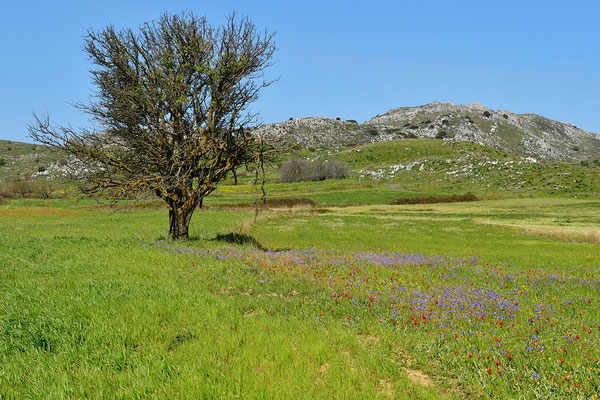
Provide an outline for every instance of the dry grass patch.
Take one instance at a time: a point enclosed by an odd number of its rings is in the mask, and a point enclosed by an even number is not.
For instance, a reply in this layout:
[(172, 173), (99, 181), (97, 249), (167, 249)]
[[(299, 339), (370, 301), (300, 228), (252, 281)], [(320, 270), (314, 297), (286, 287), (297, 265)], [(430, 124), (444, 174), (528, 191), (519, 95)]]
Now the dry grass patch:
[(417, 369), (416, 371), (415, 369), (403, 368), (406, 373), (410, 381), (417, 384), (428, 387), (428, 386), (432, 386), (434, 382), (433, 382), (432, 378), (427, 375), (422, 371)]
[(595, 227), (583, 226), (558, 226), (536, 225), (530, 225), (510, 223), (503, 223), (495, 221), (483, 220), (477, 220), (476, 224), (491, 225), (501, 227), (507, 227), (524, 234), (535, 236), (541, 236), (560, 241), (574, 243), (581, 243), (600, 244), (600, 229)]
[(581, 243), (600, 244), (600, 230), (592, 228), (566, 228), (558, 227), (536, 226), (514, 226), (513, 228), (518, 231), (530, 235), (537, 235), (546, 237), (557, 240), (568, 242)]

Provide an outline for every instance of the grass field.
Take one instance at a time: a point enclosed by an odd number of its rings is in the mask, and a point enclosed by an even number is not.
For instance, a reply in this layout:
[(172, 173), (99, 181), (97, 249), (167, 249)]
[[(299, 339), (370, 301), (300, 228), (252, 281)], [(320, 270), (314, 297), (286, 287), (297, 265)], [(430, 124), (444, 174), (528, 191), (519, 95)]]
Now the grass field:
[(600, 255), (597, 242), (600, 201), (592, 199), (531, 198), (491, 200), (469, 203), (388, 206), (383, 204), (262, 211), (255, 223), (253, 210), (197, 210), (191, 224), (191, 240), (183, 243), (160, 242), (168, 227), (165, 209), (143, 209), (116, 213), (89, 200), (8, 200), (0, 205), (0, 398), (519, 398), (591, 398), (597, 394), (600, 313), (597, 302)]
[[(485, 146), (436, 140), (408, 140), (384, 142), (344, 150), (285, 154), (267, 170), (269, 197), (281, 200), (303, 198), (317, 203), (309, 206), (263, 209), (255, 220), (253, 204), (257, 198), (252, 172), (239, 171), (240, 185), (227, 179), (193, 216), (189, 242), (163, 242), (168, 223), (165, 205), (157, 200), (142, 201), (114, 210), (89, 198), (76, 199), (74, 182), (61, 182), (46, 200), (18, 198), (16, 181), (60, 160), (60, 154), (26, 144), (0, 143), (6, 157), (0, 177), (0, 263), (0, 398), (191, 398), (357, 398), (540, 398), (593, 398), (599, 392), (600, 312), (597, 306), (600, 277), (600, 171), (596, 166), (530, 162)], [(279, 183), (277, 163), (292, 158), (335, 158), (351, 167), (349, 178), (319, 182)], [(467, 203), (390, 205), (397, 198), (457, 195), (475, 193), (480, 200)]]

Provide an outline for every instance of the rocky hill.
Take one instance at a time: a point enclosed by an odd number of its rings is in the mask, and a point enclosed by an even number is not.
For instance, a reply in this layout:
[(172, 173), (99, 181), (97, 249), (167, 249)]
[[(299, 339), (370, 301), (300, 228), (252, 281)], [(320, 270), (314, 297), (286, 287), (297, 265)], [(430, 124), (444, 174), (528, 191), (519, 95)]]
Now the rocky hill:
[(544, 160), (579, 161), (600, 159), (600, 135), (588, 132), (571, 124), (559, 122), (534, 114), (516, 114), (510, 111), (490, 109), (479, 103), (460, 105), (449, 103), (434, 102), (423, 106), (395, 108), (377, 116), (362, 124), (351, 121), (336, 120), (325, 118), (303, 118), (262, 126), (256, 131), (266, 137), (317, 149), (330, 148), (341, 148), (357, 145), (404, 138), (433, 138), (467, 142), (490, 146), (523, 157), (528, 157)]

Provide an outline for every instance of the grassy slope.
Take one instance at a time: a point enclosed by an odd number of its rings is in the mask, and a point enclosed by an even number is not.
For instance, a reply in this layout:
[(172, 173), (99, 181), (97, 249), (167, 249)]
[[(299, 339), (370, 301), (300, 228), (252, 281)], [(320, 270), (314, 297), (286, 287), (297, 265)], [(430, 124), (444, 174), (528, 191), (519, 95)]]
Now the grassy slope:
[(58, 161), (63, 158), (63, 153), (45, 146), (4, 140), (0, 140), (0, 158), (5, 161), (5, 165), (0, 166), (0, 182), (9, 179), (28, 179), (31, 175), (36, 173), (42, 168), (46, 168), (51, 164)]
[[(372, 144), (335, 152), (318, 152), (311, 157), (325, 158), (330, 157), (350, 166), (352, 172), (348, 179), (319, 182), (310, 182), (283, 184), (278, 182), (279, 177), (276, 169), (271, 169), (268, 173), (269, 182), (266, 188), (269, 196), (290, 197), (308, 197), (322, 204), (386, 204), (399, 197), (473, 192), (480, 195), (522, 196), (596, 196), (600, 191), (600, 169), (594, 166), (584, 167), (566, 163), (526, 163), (514, 156), (488, 147), (465, 143), (457, 143), (439, 140), (406, 139)], [(207, 199), (206, 204), (229, 203), (239, 201), (253, 201), (257, 196), (250, 183), (251, 179), (247, 175), (239, 186), (232, 186), (230, 181)], [(365, 171), (382, 171), (384, 176), (379, 182)], [(392, 174), (393, 166), (415, 164), (410, 170), (399, 170)], [(299, 154), (293, 154), (287, 157), (295, 157)]]
[[(566, 163), (526, 163), (514, 156), (488, 147), (471, 144), (429, 139), (407, 139), (372, 144), (343, 150), (338, 152), (324, 151), (313, 153), (301, 150), (281, 156), (267, 172), (268, 181), (267, 190), (270, 196), (309, 197), (320, 203), (385, 204), (398, 197), (472, 192), (480, 195), (508, 194), (517, 196), (556, 195), (581, 196), (600, 192), (600, 170), (597, 166), (583, 167)], [(280, 184), (277, 164), (294, 157), (313, 158), (333, 158), (350, 166), (352, 171), (349, 178), (341, 181), (311, 182), (296, 184)], [(32, 154), (33, 145), (4, 142), (0, 143), (0, 151), (8, 154), (5, 158), (9, 163), (0, 169), (0, 180), (20, 178), (36, 172), (39, 166), (46, 165), (61, 157), (59, 153), (40, 146), (35, 147), (36, 158)], [(240, 171), (240, 184), (235, 188), (231, 178), (208, 198), (206, 204), (253, 201), (257, 193), (252, 187), (253, 172)], [(413, 164), (409, 171), (404, 167)], [(381, 174), (382, 180), (373, 175)], [(13, 149), (7, 153), (6, 147)]]

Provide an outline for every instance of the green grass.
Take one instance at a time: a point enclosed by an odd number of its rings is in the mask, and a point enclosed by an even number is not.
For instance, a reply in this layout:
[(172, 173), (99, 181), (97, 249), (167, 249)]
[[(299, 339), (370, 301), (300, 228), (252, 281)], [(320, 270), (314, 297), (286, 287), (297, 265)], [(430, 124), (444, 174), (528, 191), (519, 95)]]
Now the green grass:
[(335, 158), (350, 165), (354, 168), (380, 167), (386, 165), (416, 161), (427, 159), (446, 160), (455, 159), (467, 155), (479, 158), (488, 158), (512, 160), (517, 158), (509, 154), (489, 147), (474, 144), (430, 139), (404, 139), (374, 143), (345, 150), (335, 154)]
[[(422, 345), (411, 349), (410, 341), (416, 339), (365, 318), (346, 321), (344, 316), (353, 310), (342, 307), (326, 319), (318, 314), (331, 306), (331, 295), (320, 284), (284, 278), (267, 285), (259, 283), (243, 262), (177, 255), (142, 245), (165, 235), (167, 218), (164, 210), (142, 210), (123, 213), (95, 207), (93, 201), (49, 200), (14, 200), (0, 205), (0, 305), (0, 395), (6, 398), (300, 398), (384, 398), (391, 394), (396, 398), (487, 397), (492, 392), (475, 388), (472, 376), (459, 391), (451, 390), (460, 374), (453, 360), (444, 360), (452, 369), (432, 369)], [(518, 199), (469, 203), (398, 206), (363, 206), (332, 208), (325, 214), (304, 215), (304, 211), (262, 214), (248, 233), (266, 248), (323, 248), (351, 250), (404, 251), (474, 257), (518, 270), (599, 264), (598, 244), (570, 242), (549, 237), (521, 233), (514, 226), (544, 226), (562, 229), (592, 229), (599, 224), (597, 200), (551, 199)], [(197, 249), (216, 249), (231, 246), (216, 236), (238, 231), (244, 221), (252, 220), (252, 212), (198, 210), (192, 222), (190, 246)], [(424, 370), (436, 384), (426, 387), (409, 378), (415, 368)], [(511, 393), (500, 380), (492, 388), (502, 397)]]
[[(316, 236), (320, 247), (333, 248), (339, 247), (350, 250), (407, 251), (434, 255), (441, 254), (464, 257), (474, 254), (486, 261), (494, 263), (512, 262), (521, 267), (545, 267), (579, 265), (595, 265), (600, 263), (597, 243), (578, 242), (577, 231), (594, 231), (600, 233), (600, 219), (597, 212), (600, 203), (596, 200), (582, 200), (558, 198), (492, 200), (467, 203), (403, 205), (393, 206), (349, 207), (335, 209), (325, 214), (301, 216), (290, 214), (267, 218), (251, 231), (260, 241), (293, 248), (314, 246)], [(564, 240), (556, 240), (557, 235), (543, 236), (544, 231), (540, 229), (537, 235), (523, 233), (529, 227), (547, 228), (549, 233), (562, 229)]]
[[(172, 255), (156, 249), (145, 248), (140, 244), (163, 236), (166, 226), (165, 211), (118, 213), (90, 209), (88, 204), (56, 201), (43, 208), (33, 202), (12, 202), (0, 207), (1, 228), (0, 279), (0, 398), (287, 398), (384, 398), (381, 379), (391, 381), (389, 388), (401, 397), (436, 398), (436, 391), (410, 383), (401, 369), (394, 368), (385, 348), (369, 351), (359, 344), (360, 327), (346, 327), (337, 323), (323, 324), (315, 317), (317, 304), (325, 300), (324, 293), (308, 284), (285, 283), (267, 290), (248, 277), (240, 276), (241, 263), (205, 261)], [(194, 246), (213, 248), (229, 245), (214, 240), (217, 234), (232, 232), (249, 214), (205, 211), (196, 213), (191, 232)], [(232, 276), (225, 287), (222, 278)]]

